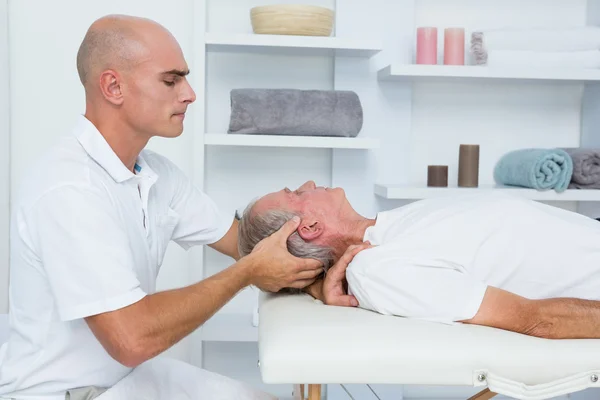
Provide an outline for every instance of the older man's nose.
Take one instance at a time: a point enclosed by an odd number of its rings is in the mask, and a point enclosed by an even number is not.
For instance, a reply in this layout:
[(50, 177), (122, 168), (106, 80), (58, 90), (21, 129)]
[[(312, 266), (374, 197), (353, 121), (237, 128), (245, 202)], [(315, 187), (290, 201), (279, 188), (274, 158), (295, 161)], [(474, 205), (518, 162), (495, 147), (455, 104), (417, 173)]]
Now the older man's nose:
[(310, 181), (305, 182), (301, 187), (302, 190), (306, 190), (309, 189), (314, 190), (316, 187), (316, 185), (314, 181), (310, 180)]

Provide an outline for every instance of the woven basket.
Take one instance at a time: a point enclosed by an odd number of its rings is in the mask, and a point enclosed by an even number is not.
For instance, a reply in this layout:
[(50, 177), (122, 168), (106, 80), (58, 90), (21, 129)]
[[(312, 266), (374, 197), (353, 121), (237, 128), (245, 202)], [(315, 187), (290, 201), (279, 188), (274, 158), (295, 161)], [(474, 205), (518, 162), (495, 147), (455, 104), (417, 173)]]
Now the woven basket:
[(313, 36), (330, 36), (333, 28), (334, 12), (330, 9), (316, 6), (298, 5), (271, 5), (267, 6), (261, 6), (252, 8), (250, 12), (251, 18), (251, 22), (254, 33), (259, 34), (288, 35)]

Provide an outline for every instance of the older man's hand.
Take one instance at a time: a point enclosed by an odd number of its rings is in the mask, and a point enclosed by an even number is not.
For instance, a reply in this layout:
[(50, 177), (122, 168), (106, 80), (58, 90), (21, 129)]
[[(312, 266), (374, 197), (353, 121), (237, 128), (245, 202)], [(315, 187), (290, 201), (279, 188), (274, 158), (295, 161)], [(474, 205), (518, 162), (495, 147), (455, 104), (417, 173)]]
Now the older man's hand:
[(325, 276), (322, 288), (324, 303), (328, 305), (352, 307), (358, 306), (358, 300), (353, 296), (347, 294), (345, 274), (349, 264), (358, 253), (362, 250), (373, 247), (368, 241), (357, 245), (349, 246), (340, 259), (330, 268)]
[(250, 283), (265, 291), (276, 292), (284, 288), (293, 288), (302, 289), (313, 283), (323, 270), (322, 262), (312, 259), (304, 259), (293, 256), (287, 249), (287, 240), (290, 235), (295, 232), (299, 224), (299, 220), (293, 219), (284, 224), (277, 232), (259, 242), (254, 248), (250, 255), (251, 261)]

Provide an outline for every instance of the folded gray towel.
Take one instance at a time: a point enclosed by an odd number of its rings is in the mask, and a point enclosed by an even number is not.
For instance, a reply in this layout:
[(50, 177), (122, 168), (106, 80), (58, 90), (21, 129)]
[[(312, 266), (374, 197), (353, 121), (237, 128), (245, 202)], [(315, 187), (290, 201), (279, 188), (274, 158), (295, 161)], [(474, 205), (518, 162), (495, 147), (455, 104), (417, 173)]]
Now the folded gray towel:
[(228, 133), (247, 134), (310, 136), (356, 137), (362, 128), (363, 122), (363, 111), (358, 95), (353, 91), (280, 89), (233, 89), (231, 93), (231, 113)]
[(583, 189), (600, 189), (600, 149), (584, 148), (565, 148), (564, 150), (570, 155), (573, 161), (573, 174), (568, 188)]

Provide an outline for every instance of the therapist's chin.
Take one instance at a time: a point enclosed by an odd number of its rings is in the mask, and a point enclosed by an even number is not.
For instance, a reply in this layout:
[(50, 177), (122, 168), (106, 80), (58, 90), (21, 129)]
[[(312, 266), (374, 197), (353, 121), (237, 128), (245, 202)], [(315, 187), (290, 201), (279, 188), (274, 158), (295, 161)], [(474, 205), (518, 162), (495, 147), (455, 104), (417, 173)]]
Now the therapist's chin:
[(176, 118), (172, 117), (168, 124), (165, 125), (156, 136), (167, 138), (174, 138), (179, 136), (182, 134), (184, 127), (182, 122)]

